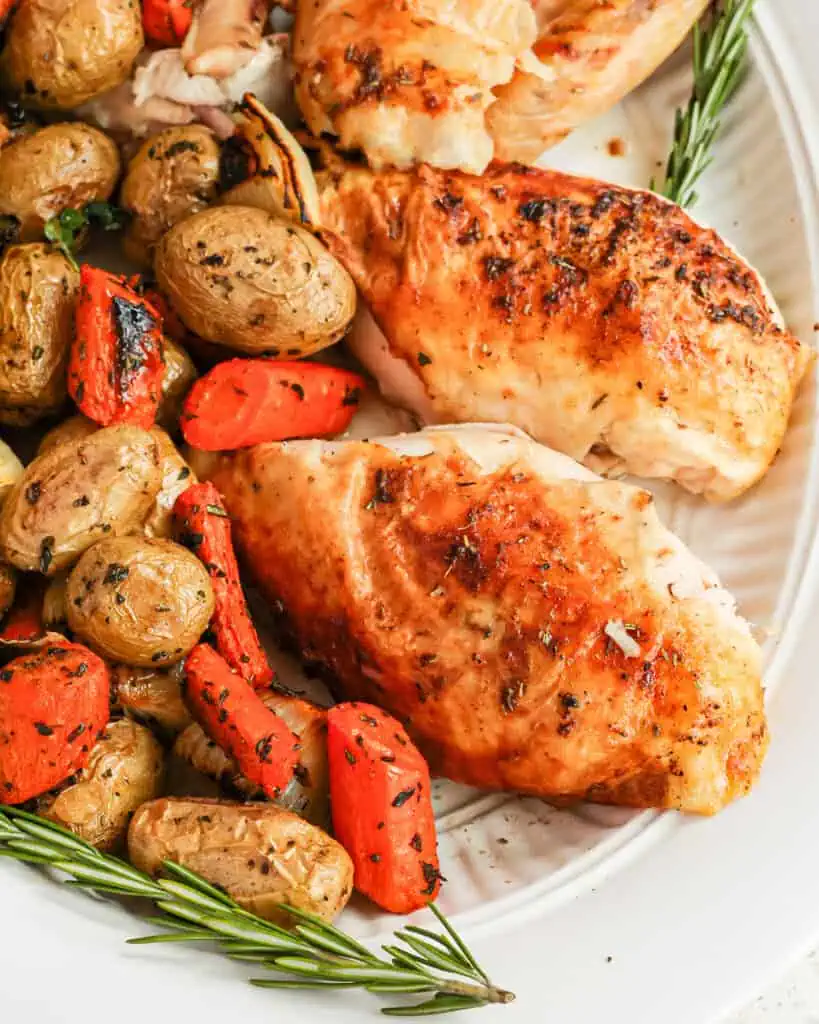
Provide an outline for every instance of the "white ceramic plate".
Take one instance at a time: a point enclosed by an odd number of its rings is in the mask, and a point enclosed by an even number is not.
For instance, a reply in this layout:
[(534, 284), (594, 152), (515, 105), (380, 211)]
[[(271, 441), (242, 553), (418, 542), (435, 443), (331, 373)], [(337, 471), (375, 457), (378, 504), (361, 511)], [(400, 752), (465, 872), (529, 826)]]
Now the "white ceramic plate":
[[(813, 379), (803, 390), (783, 453), (764, 483), (740, 503), (713, 509), (671, 488), (657, 488), (669, 524), (721, 574), (765, 639), (774, 745), (756, 794), (711, 822), (593, 807), (559, 812), (536, 800), (480, 794), (444, 782), (437, 786), (443, 869), (449, 880), (441, 899), (500, 984), (519, 992), (515, 1006), (483, 1011), (480, 1020), (579, 1022), (703, 1024), (748, 997), (819, 930), (819, 874), (807, 871), (819, 851), (819, 804), (811, 803), (819, 762), (813, 751), (811, 721), (819, 721), (819, 688), (813, 685), (813, 664), (819, 664), (819, 639), (809, 627), (816, 562), (813, 540), (819, 516), (819, 449), (816, 444), (817, 392)], [(197, 1023), (309, 1019), (359, 1020), (377, 1012), (377, 1003), (364, 995), (265, 994), (240, 983), (246, 972), (209, 954), (167, 947), (152, 950), (125, 947), (122, 940), (142, 928), (122, 909), (57, 887), (22, 867), (2, 865), (0, 912), (0, 1019), (18, 1022), (140, 1020), (150, 1013), (162, 1020), (183, 1014)], [(766, 276), (793, 330), (810, 341), (819, 294), (819, 209), (809, 99), (801, 74), (818, 71), (800, 62), (819, 25), (813, 0), (760, 4), (751, 72), (732, 106), (696, 215), (728, 237)], [(666, 151), (673, 109), (689, 92), (688, 61), (676, 59), (618, 109), (548, 155), (560, 167), (641, 187), (657, 171)], [(344, 916), (345, 926), (365, 937), (382, 935), (396, 923), (357, 906)], [(611, 157), (607, 143), (615, 137), (626, 142), (625, 156)]]

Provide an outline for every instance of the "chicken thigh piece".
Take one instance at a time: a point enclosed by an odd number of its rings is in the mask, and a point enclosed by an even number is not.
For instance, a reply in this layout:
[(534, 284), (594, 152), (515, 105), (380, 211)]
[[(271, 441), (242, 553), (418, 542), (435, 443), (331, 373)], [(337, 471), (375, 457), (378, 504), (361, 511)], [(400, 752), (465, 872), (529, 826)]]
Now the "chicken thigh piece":
[(325, 664), (345, 696), (379, 704), (404, 721), (437, 775), (482, 787), (627, 805), (714, 813), (753, 786), (767, 746), (759, 648), (717, 579), (661, 523), (647, 491), (604, 479), (508, 427), (441, 427), (373, 441), (304, 441), (264, 445), (212, 460), (204, 468), (225, 496), (240, 550), (274, 608), (281, 612), (308, 660)]
[(487, 125), (495, 143), (495, 158), (530, 163), (584, 122), (606, 111), (645, 80), (678, 46), (707, 6), (708, 0), (561, 0), (532, 0), (538, 22), (538, 38), (533, 50), (537, 61), (519, 69), (512, 81), (496, 90), (497, 101), (487, 110)]
[(320, 235), (352, 275), (374, 318), (360, 319), (349, 344), (380, 384), (385, 396), (412, 410), (426, 423), (485, 421), (514, 423), (536, 439), (600, 471), (672, 480), (717, 502), (737, 497), (765, 474), (782, 442), (797, 388), (813, 353), (785, 330), (760, 277), (717, 234), (696, 224), (682, 209), (656, 196), (554, 171), (495, 164), (482, 177), (421, 167), (413, 171), (376, 173), (340, 162), (317, 177)]
[(297, 98), (312, 132), (337, 134), (344, 149), (362, 148), (371, 166), (409, 167), (415, 162), (482, 173), (492, 158), (530, 162), (582, 122), (606, 110), (647, 77), (678, 45), (707, 4), (707, 0), (406, 0), (398, 4), (381, 0), (311, 0), (298, 5), (294, 39)]

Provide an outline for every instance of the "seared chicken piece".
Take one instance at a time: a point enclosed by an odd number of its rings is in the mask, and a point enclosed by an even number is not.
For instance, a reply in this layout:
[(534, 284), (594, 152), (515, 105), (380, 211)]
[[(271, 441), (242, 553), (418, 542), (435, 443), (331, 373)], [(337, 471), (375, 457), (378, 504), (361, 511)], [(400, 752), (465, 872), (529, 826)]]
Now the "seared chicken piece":
[(315, 135), (327, 132), (338, 135), (344, 148), (362, 148), (374, 167), (390, 164), (404, 168), (421, 161), (444, 167), (460, 167), (480, 173), (493, 157), (493, 141), (486, 124), (486, 110), (495, 100), (493, 88), (511, 81), (518, 60), (527, 57), (536, 66), (531, 47), (535, 40), (535, 18), (528, 0), (410, 0), (404, 3), (385, 3), (381, 0), (313, 0), (298, 4), (293, 39), (297, 102)]
[(481, 173), (493, 157), (530, 162), (580, 123), (610, 107), (651, 73), (677, 46), (707, 4), (707, 0), (491, 0), (408, 0), (401, 5), (375, 0), (311, 0), (298, 5), (294, 39), (297, 98), (313, 134), (335, 133), (344, 148), (361, 148), (374, 168), (392, 165), (403, 168), (418, 162)]
[(284, 614), (307, 659), (326, 664), (347, 697), (373, 702), (399, 716), (419, 744), (435, 773), (465, 783), (532, 794), (711, 813), (748, 791), (757, 776), (767, 743), (758, 647), (720, 582), (660, 523), (649, 493), (623, 483), (608, 481), (506, 427), (441, 427), (370, 443), (305, 441), (266, 445), (210, 460), (210, 476), (225, 496), (241, 551), (272, 604)]
[(183, 42), (182, 54), (187, 72), (192, 76), (203, 75), (219, 79), (228, 78), (251, 61), (261, 42), (263, 29), (272, 4), (272, 0), (202, 0), (194, 12), (190, 29)]
[(144, 51), (131, 80), (79, 108), (77, 112), (82, 118), (118, 135), (141, 137), (155, 133), (168, 126), (188, 124), (199, 121), (208, 125), (221, 137), (227, 137), (236, 129), (230, 114), (246, 92), (251, 92), (270, 108), (289, 121), (292, 117), (292, 69), (289, 58), (289, 35), (280, 33), (264, 37), (240, 69), (229, 77), (219, 79), (203, 74), (191, 75), (186, 71), (182, 51), (178, 48)]
[(689, 490), (720, 502), (738, 496), (765, 473), (782, 442), (796, 390), (813, 353), (784, 329), (758, 274), (712, 231), (699, 226), (679, 208), (654, 195), (565, 174), (513, 165), (495, 165), (482, 177), (425, 168), (379, 173), (342, 164), (319, 176), (318, 217), (322, 237), (353, 276), (379, 328), (365, 316), (350, 340), (354, 352), (379, 381), (385, 395), (417, 413), (424, 422), (511, 421), (539, 440), (601, 471), (675, 480)]
[(487, 111), (488, 128), (496, 144), (495, 155), (498, 159), (530, 163), (582, 123), (606, 111), (646, 79), (680, 43), (707, 6), (708, 0), (563, 0), (532, 0), (538, 20), (538, 39), (533, 50), (538, 61), (519, 71), (509, 84), (496, 90), (497, 100)]

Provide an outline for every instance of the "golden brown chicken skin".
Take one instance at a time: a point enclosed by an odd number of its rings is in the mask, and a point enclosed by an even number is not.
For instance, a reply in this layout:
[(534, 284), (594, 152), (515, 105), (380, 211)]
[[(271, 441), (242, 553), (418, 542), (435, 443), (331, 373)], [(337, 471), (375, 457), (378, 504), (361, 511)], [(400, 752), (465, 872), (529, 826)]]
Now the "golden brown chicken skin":
[(604, 479), (520, 435), (486, 428), (453, 427), (369, 443), (308, 441), (260, 446), (211, 463), (209, 474), (225, 495), (239, 546), (263, 589), (293, 630), (307, 659), (326, 664), (346, 697), (378, 703), (404, 721), (436, 774), (477, 786), (630, 805), (714, 813), (755, 782), (767, 744), (758, 647), (716, 579), (660, 523), (648, 492)]
[(353, 350), (378, 379), (385, 394), (421, 416), (425, 422), (513, 422), (544, 443), (601, 470), (672, 480), (717, 502), (738, 496), (765, 473), (782, 442), (796, 390), (813, 353), (782, 327), (761, 278), (717, 234), (696, 224), (683, 210), (656, 196), (554, 171), (496, 164), (482, 177), (421, 167), (414, 171), (377, 173), (341, 164), (319, 176), (323, 237), (353, 276), (380, 329), (363, 321), (352, 339)]

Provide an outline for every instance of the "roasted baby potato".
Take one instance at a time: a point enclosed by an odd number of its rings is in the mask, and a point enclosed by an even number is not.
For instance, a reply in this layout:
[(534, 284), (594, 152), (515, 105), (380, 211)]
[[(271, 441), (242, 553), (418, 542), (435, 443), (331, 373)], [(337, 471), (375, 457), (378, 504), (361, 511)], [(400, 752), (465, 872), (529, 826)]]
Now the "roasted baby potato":
[(104, 536), (117, 537), (140, 529), (161, 485), (160, 457), (157, 441), (151, 433), (136, 427), (116, 426), (98, 430), (89, 436), (56, 446), (34, 459), (5, 500), (0, 517), (0, 545), (7, 561), (18, 568), (52, 576), (71, 565), (86, 549)]
[(43, 436), (37, 450), (37, 456), (42, 455), (62, 444), (85, 438), (97, 431), (100, 426), (81, 414), (76, 414), (60, 422)]
[(183, 665), (179, 663), (168, 670), (147, 669), (123, 665), (116, 665), (112, 671), (112, 702), (128, 715), (159, 729), (165, 735), (174, 736), (184, 730), (193, 722), (182, 696)]
[(48, 584), (43, 595), (42, 608), (42, 628), (47, 632), (55, 631), (65, 633), (67, 629), (67, 615), (66, 600), (67, 580), (68, 576), (67, 572), (61, 572), (52, 578)]
[(99, 849), (109, 850), (118, 846), (125, 838), (131, 816), (141, 805), (158, 797), (162, 791), (164, 772), (164, 751), (148, 728), (128, 719), (109, 723), (91, 751), (88, 763), (71, 784), (57, 793), (41, 798), (37, 805), (37, 813), (67, 828)]
[(91, 201), (107, 201), (114, 191), (120, 172), (119, 152), (114, 142), (99, 130), (82, 122), (50, 125), (32, 133), (24, 135), (0, 149), (0, 214), (17, 218), (21, 241), (32, 241), (42, 238), (45, 223), (66, 208), (80, 209)]
[(128, 835), (129, 856), (135, 867), (156, 875), (166, 859), (180, 864), (226, 890), (241, 906), (264, 918), (282, 923), (293, 923), (278, 907), (282, 901), (316, 914), (328, 921), (336, 917), (346, 904), (353, 888), (353, 864), (343, 847), (319, 829), (291, 813), (269, 803), (241, 804), (192, 799), (160, 799), (142, 806), (132, 820)]
[(195, 124), (168, 128), (144, 142), (130, 162), (121, 190), (120, 203), (132, 216), (124, 241), (126, 255), (137, 262), (151, 265), (155, 245), (166, 231), (181, 220), (207, 207), (216, 197), (219, 185), (220, 146), (214, 134), (204, 126)]
[[(326, 710), (297, 697), (273, 691), (262, 697), (265, 704), (285, 721), (288, 727), (299, 737), (300, 747), (299, 760), (290, 783), (275, 803), (322, 827), (329, 826), (329, 795)], [(241, 774), (235, 761), (219, 746), (210, 740), (197, 722), (186, 728), (178, 737), (173, 749), (175, 755), (188, 763), (199, 772), (231, 788), (247, 799), (265, 800), (264, 792)]]
[(185, 548), (171, 541), (131, 537), (104, 539), (85, 552), (69, 576), (67, 590), (68, 621), (71, 631), (106, 658), (134, 666), (160, 667), (177, 663), (192, 649), (207, 626), (214, 609), (214, 598), (209, 576), (204, 564)]
[(144, 534), (150, 538), (166, 538), (172, 535), (172, 511), (177, 497), (192, 484), (196, 482), (196, 478), (180, 453), (166, 432), (157, 426), (150, 430), (157, 442), (159, 448), (162, 483), (144, 525)]
[(333, 344), (345, 334), (355, 312), (356, 292), (351, 277), (315, 237), (300, 227), (277, 219), (261, 209), (238, 206), (221, 206), (205, 210), (180, 222), (164, 235), (156, 248), (155, 271), (160, 288), (187, 327), (206, 340), (248, 353), (285, 358), (305, 356)]
[(19, 0), (6, 32), (5, 47), (0, 58), (0, 68), (7, 83), (29, 103), (45, 108), (71, 109), (115, 87), (127, 79), (144, 44), (140, 3), (127, 0)]
[(161, 399), (157, 415), (157, 423), (171, 434), (179, 434), (179, 418), (184, 398), (197, 376), (196, 367), (185, 349), (170, 337), (165, 336), (163, 350), (165, 366), (161, 392)]
[(22, 477), (24, 470), (22, 464), (12, 449), (4, 442), (0, 440), (0, 501), (1, 503), (13, 486)]
[(25, 426), (60, 407), (66, 396), (65, 368), (73, 327), (74, 307), (79, 286), (79, 276), (64, 255), (44, 244), (30, 244), (8, 248), (0, 260), (0, 423)]

